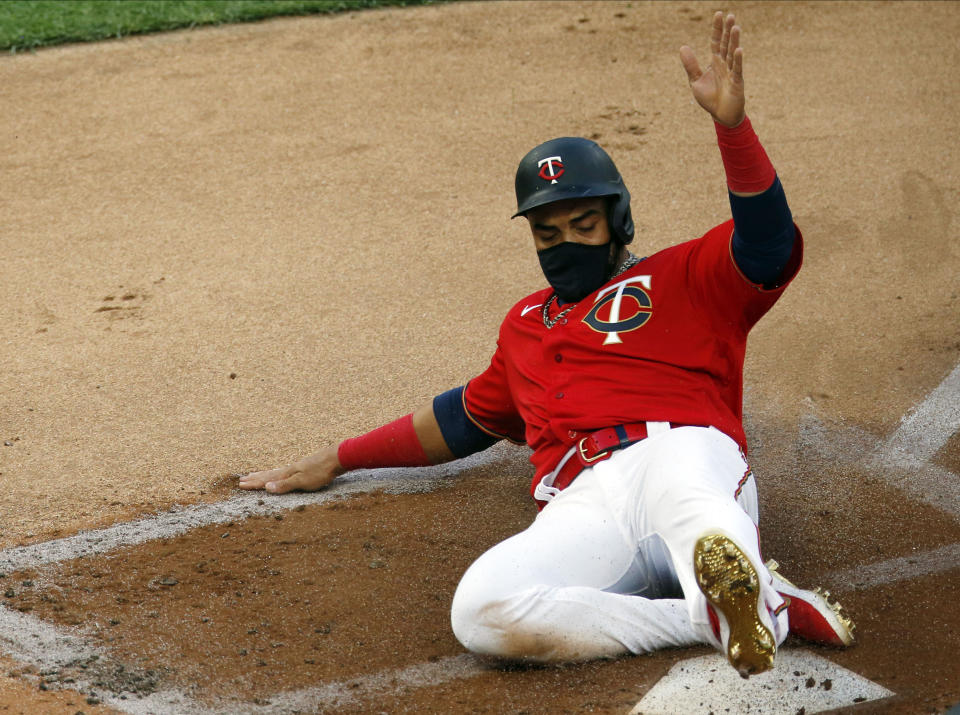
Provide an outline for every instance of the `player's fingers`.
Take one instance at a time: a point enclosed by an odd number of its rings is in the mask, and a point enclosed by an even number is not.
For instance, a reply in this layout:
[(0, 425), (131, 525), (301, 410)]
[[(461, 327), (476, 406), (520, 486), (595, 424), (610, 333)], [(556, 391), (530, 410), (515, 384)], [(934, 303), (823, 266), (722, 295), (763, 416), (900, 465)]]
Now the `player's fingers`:
[(731, 31), (735, 21), (733, 14), (729, 14), (722, 23), (722, 34), (719, 45), (720, 49), (720, 57), (725, 61), (727, 61), (730, 51), (729, 45), (730, 41)]
[(276, 494), (283, 494), (296, 490), (313, 491), (325, 486), (316, 484), (316, 479), (310, 477), (302, 471), (297, 472), (285, 478), (268, 482), (265, 487), (268, 492)]
[(293, 470), (292, 465), (251, 473), (241, 476), (238, 482), (238, 487), (242, 489), (262, 489), (269, 482), (285, 478), (291, 474)]
[(298, 472), (291, 475), (287, 475), (268, 481), (264, 487), (268, 492), (276, 494), (283, 494), (298, 488), (299, 480), (296, 478), (302, 475)]
[(694, 83), (701, 77), (703, 73), (693, 50), (688, 46), (684, 46), (680, 48), (680, 56), (681, 62), (687, 74), (689, 82)]
[(714, 16), (711, 37), (711, 53), (714, 55), (719, 55), (721, 50), (721, 42), (723, 30), (723, 11), (717, 11)]
[(731, 27), (728, 45), (728, 54), (727, 56), (728, 66), (732, 69), (734, 65), (736, 52), (739, 48), (741, 29), (737, 24)]
[(743, 57), (743, 49), (738, 47), (734, 53), (732, 73), (731, 76), (734, 82), (743, 85), (742, 67)]

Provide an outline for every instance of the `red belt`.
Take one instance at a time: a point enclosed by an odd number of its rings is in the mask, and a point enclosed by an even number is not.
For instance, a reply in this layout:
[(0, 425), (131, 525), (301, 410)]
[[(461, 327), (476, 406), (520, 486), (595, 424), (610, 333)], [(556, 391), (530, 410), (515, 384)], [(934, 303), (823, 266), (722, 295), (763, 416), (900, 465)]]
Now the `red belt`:
[[(647, 422), (638, 422), (600, 429), (580, 439), (576, 446), (574, 455), (561, 467), (551, 485), (558, 490), (564, 490), (583, 470), (609, 458), (616, 451), (630, 446), (648, 437)], [(670, 423), (670, 427), (674, 428), (688, 425)]]

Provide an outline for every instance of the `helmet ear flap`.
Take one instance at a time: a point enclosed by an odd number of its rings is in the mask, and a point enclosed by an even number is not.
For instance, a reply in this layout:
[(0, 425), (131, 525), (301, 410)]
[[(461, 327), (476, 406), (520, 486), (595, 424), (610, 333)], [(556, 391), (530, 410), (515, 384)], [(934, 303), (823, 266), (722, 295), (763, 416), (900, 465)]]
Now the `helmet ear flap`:
[(625, 187), (620, 194), (608, 197), (608, 221), (612, 234), (625, 246), (633, 241), (635, 228), (630, 207), (630, 196)]

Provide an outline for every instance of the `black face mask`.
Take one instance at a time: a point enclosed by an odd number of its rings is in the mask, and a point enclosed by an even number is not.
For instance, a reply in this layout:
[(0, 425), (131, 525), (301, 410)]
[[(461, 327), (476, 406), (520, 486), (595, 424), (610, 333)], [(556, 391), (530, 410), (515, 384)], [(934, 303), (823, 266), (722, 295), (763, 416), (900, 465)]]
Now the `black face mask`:
[(538, 252), (538, 256), (544, 275), (559, 297), (565, 302), (577, 302), (599, 288), (607, 281), (609, 267), (610, 243), (599, 245), (589, 245), (572, 242), (564, 242)]

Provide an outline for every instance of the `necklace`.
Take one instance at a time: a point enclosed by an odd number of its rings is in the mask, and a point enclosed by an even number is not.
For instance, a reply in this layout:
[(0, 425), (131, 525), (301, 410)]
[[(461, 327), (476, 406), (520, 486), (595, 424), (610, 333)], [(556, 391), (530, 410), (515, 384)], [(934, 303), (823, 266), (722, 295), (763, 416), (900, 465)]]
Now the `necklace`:
[(544, 304), (542, 310), (542, 317), (544, 325), (549, 329), (553, 327), (556, 323), (574, 308), (577, 306), (574, 302), (570, 304), (559, 312), (553, 319), (549, 318), (549, 312), (550, 308), (557, 298), (557, 294), (553, 293), (550, 297)]
[[(544, 304), (542, 310), (542, 318), (545, 326), (550, 329), (568, 313), (576, 307), (576, 303), (571, 303), (560, 311), (556, 316), (551, 319), (549, 315), (550, 308), (557, 299), (558, 295), (554, 292)], [(627, 258), (620, 264), (614, 272), (611, 278), (615, 277), (621, 274), (640, 263), (643, 259), (633, 254), (628, 252)]]
[(640, 263), (644, 259), (628, 252), (628, 256), (618, 267), (611, 277), (615, 277), (621, 274)]

